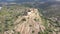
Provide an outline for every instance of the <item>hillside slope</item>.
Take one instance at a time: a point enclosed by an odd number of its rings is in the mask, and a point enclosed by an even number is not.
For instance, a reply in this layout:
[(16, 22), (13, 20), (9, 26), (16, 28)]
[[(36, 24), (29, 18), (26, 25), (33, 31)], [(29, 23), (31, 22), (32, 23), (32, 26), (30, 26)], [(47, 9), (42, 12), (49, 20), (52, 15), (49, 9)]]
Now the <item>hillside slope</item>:
[(44, 17), (37, 8), (32, 8), (19, 6), (11, 6), (9, 7), (5, 6), (1, 8), (3, 9), (0, 10), (0, 34), (60, 34), (60, 26), (58, 22), (57, 21), (55, 22), (49, 19)]

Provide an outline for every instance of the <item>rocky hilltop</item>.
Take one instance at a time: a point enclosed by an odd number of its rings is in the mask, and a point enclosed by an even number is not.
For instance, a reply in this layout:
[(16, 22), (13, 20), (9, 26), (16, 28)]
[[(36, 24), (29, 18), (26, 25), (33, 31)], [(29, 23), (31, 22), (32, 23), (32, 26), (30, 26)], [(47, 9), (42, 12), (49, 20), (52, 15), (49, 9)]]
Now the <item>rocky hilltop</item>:
[(39, 15), (38, 9), (31, 8), (27, 10), (25, 15), (25, 13), (24, 12), (24, 16), (19, 16), (19, 17), (15, 22), (15, 24), (17, 24), (15, 27), (15, 29), (16, 31), (21, 33), (22, 34), (38, 34), (38, 31), (39, 33), (41, 29), (44, 33), (45, 27), (41, 24), (43, 23), (40, 16)]

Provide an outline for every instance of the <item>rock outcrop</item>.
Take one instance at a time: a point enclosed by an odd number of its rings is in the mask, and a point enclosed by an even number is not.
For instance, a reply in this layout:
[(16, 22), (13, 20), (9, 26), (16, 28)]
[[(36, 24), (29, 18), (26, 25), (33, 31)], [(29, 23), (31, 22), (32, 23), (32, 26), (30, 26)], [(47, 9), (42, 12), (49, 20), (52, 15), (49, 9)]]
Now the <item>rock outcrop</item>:
[(20, 34), (37, 34), (41, 31), (44, 32), (45, 28), (42, 24), (43, 22), (41, 19), (40, 15), (39, 14), (38, 9), (32, 8), (28, 8), (30, 9), (27, 9), (26, 13), (27, 11), (27, 15), (23, 16), (19, 16), (18, 19), (13, 23), (16, 25), (14, 29), (15, 29), (16, 32), (20, 32)]

